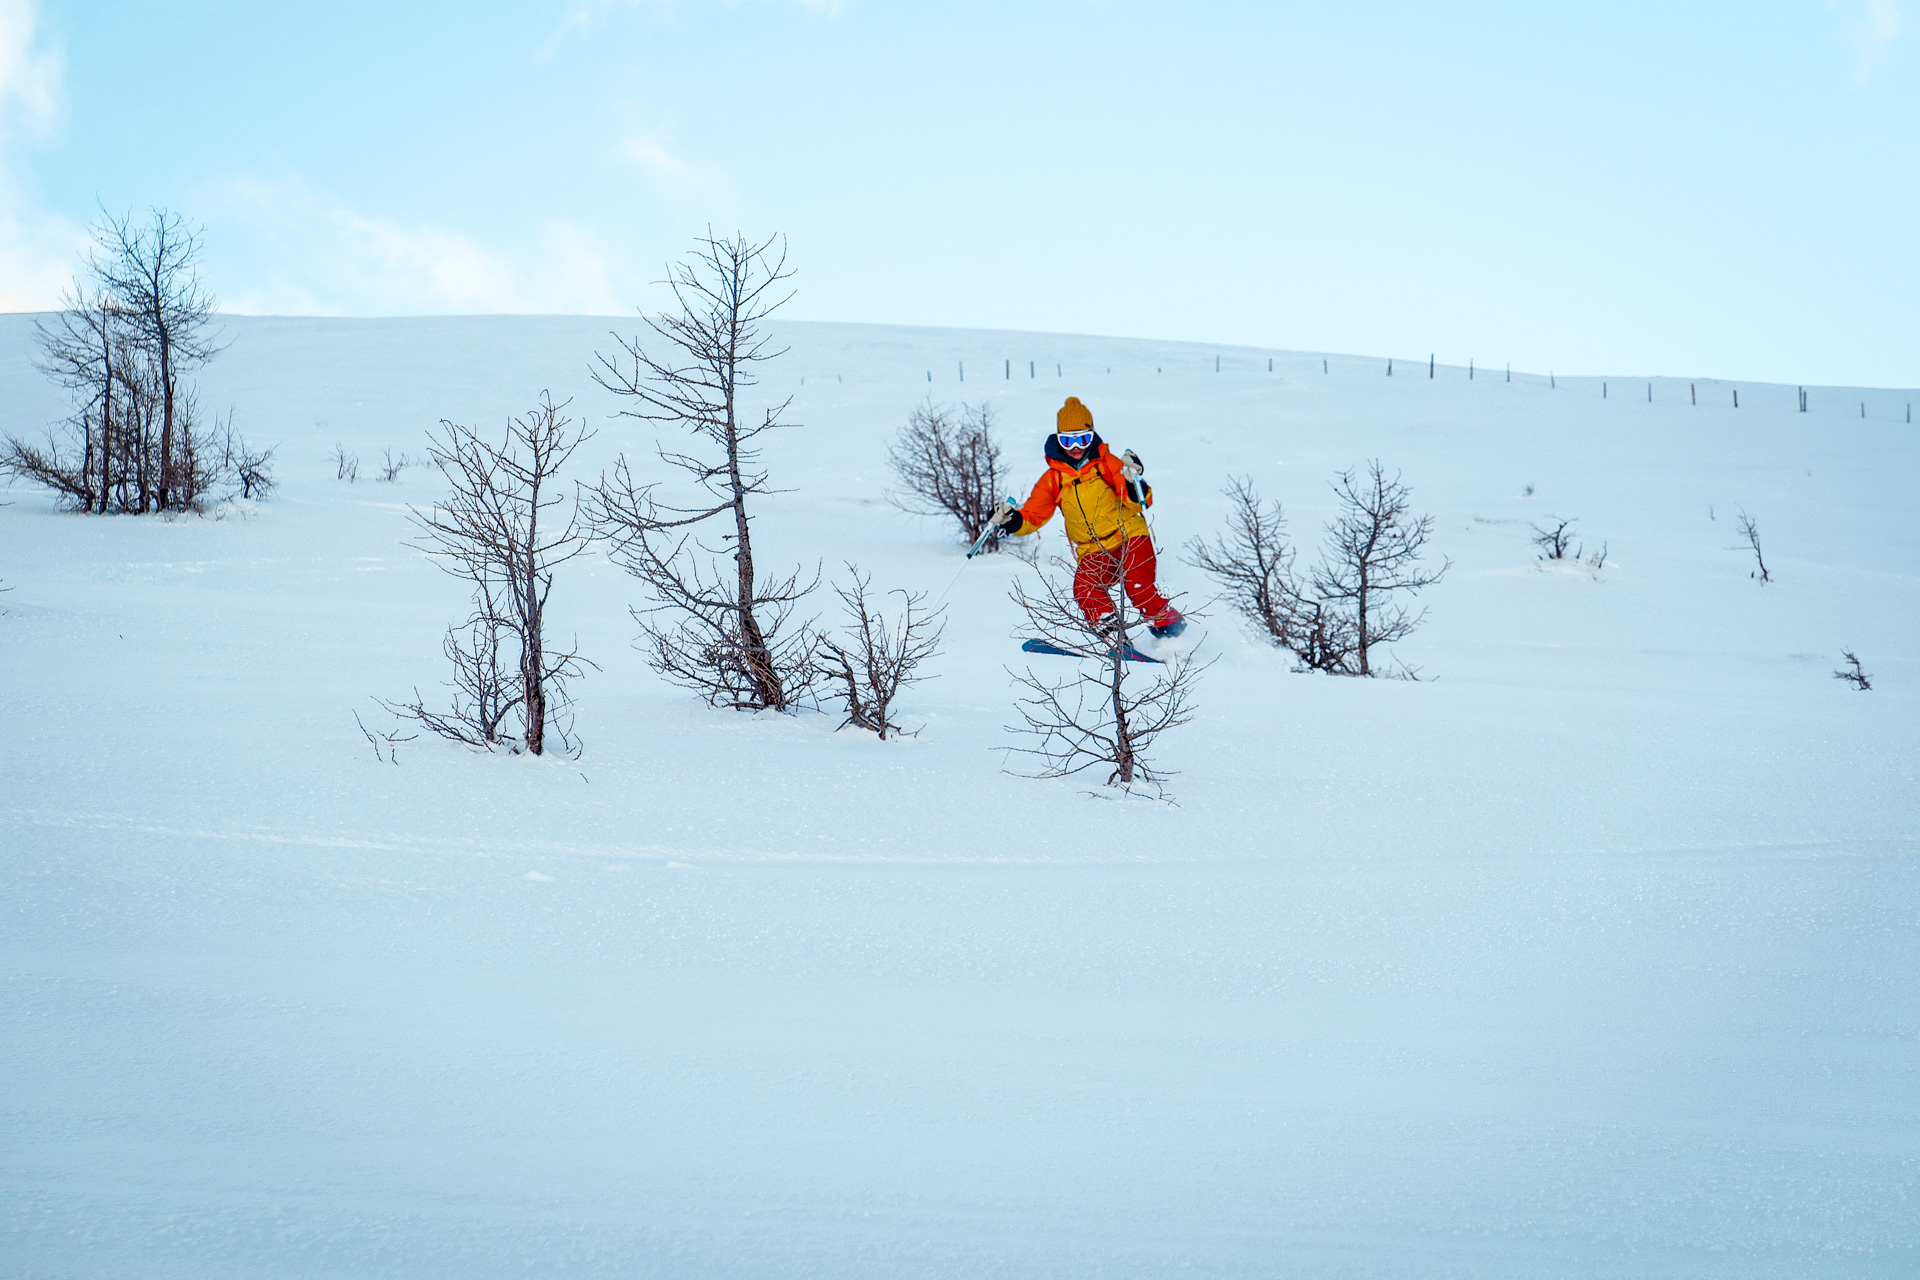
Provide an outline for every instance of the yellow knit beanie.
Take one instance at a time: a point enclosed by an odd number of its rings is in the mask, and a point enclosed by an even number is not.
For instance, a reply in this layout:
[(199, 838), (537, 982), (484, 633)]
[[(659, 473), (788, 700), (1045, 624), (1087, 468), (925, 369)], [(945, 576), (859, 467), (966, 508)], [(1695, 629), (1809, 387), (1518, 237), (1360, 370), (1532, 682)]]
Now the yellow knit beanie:
[(1076, 397), (1068, 397), (1057, 415), (1057, 431), (1063, 433), (1093, 428), (1093, 419), (1091, 413)]

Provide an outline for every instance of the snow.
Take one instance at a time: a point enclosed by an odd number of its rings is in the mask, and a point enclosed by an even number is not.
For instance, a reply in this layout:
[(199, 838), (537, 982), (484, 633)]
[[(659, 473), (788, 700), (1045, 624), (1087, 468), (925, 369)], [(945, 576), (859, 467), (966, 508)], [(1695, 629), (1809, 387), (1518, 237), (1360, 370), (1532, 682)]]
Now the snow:
[[(408, 509), (440, 491), (431, 470), (369, 480), (383, 448), (419, 456), (437, 419), (499, 425), (550, 387), (598, 426), (579, 477), (652, 443), (585, 375), (616, 319), (511, 318), (364, 321), (226, 319), (232, 347), (202, 375), (203, 397), (279, 452), (280, 494), (196, 520), (73, 517), (19, 485), (0, 519), (0, 685), (9, 730), (0, 746), (0, 1261), (16, 1276), (740, 1275), (1893, 1276), (1920, 1270), (1920, 1073), (1913, 978), (1920, 955), (1917, 438), (1896, 391), (1775, 387), (1680, 378), (1542, 378), (1333, 355), (1215, 348), (1099, 338), (794, 323), (762, 394), (796, 398), (768, 460), (784, 495), (759, 511), (761, 565), (858, 562), (881, 588), (941, 589), (962, 548), (886, 503), (885, 442), (920, 398), (991, 397), (1023, 490), (1061, 397), (1080, 395), (1110, 442), (1139, 450), (1155, 485), (1164, 580), (1204, 614), (1198, 720), (1164, 741), (1174, 805), (1002, 772), (1016, 648), (1010, 555), (973, 561), (952, 587), (947, 650), (905, 708), (920, 737), (882, 744), (825, 716), (716, 713), (656, 679), (631, 646), (636, 585), (596, 555), (563, 570), (550, 619), (604, 669), (580, 684), (582, 758), (489, 756), (425, 738), (378, 762), (351, 715), (442, 679), (438, 640), (465, 597), (409, 544)], [(1228, 474), (1250, 474), (1312, 555), (1336, 470), (1377, 457), (1402, 472), (1452, 566), (1402, 657), (1422, 682), (1309, 676), (1243, 632), (1174, 550), (1220, 523)], [(36, 433), (62, 406), (31, 366), (30, 317), (0, 316), (8, 431)], [(1568, 515), (1605, 569), (1538, 565), (1528, 527)], [(1775, 583), (1758, 586), (1732, 523), (1742, 508), (1758, 522)], [(1831, 677), (1845, 647), (1876, 677), (1865, 694)], [(333, 479), (334, 443), (361, 455), (359, 483)]]

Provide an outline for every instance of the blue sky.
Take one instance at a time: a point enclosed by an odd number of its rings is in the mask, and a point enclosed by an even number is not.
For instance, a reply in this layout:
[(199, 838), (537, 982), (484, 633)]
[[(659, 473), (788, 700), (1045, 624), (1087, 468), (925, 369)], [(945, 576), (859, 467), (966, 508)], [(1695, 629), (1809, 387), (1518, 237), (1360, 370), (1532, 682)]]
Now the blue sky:
[(266, 5), (240, 0), (0, 0), (0, 310), (46, 307), (73, 270), (94, 209), (165, 205), (206, 226), (209, 281), (231, 311), (352, 315), (538, 311), (625, 314), (655, 301), (663, 265), (705, 228), (787, 233), (798, 274), (793, 318), (1068, 331), (1395, 355), (1528, 368), (1913, 386), (1920, 381), (1920, 118), (1913, 0), (1579, 6), (1526, 4), (897, 4), (868, 0), (552, 0)]

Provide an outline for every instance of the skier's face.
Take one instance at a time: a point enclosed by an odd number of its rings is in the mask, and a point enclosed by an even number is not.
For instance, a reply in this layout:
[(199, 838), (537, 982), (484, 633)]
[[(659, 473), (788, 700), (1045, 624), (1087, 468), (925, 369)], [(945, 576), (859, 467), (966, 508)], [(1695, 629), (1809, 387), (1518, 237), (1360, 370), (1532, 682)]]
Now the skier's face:
[(1089, 431), (1076, 431), (1074, 432), (1062, 432), (1057, 435), (1057, 440), (1062, 450), (1069, 458), (1078, 461), (1085, 455), (1092, 442), (1093, 433)]

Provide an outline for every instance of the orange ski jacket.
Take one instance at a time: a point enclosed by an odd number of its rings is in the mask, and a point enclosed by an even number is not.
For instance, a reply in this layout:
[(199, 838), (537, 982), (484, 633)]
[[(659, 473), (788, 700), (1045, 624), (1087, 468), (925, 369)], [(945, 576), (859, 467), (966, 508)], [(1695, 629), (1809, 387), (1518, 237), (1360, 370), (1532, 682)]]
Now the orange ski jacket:
[(1043, 527), (1058, 509), (1065, 519), (1065, 531), (1080, 559), (1098, 549), (1113, 551), (1128, 539), (1149, 537), (1143, 509), (1152, 505), (1151, 487), (1141, 482), (1145, 503), (1135, 503), (1128, 493), (1121, 462), (1095, 433), (1094, 443), (1077, 463), (1060, 450), (1056, 436), (1049, 435), (1045, 449), (1048, 466), (1019, 510), (1023, 520), (1014, 533), (1022, 536)]

